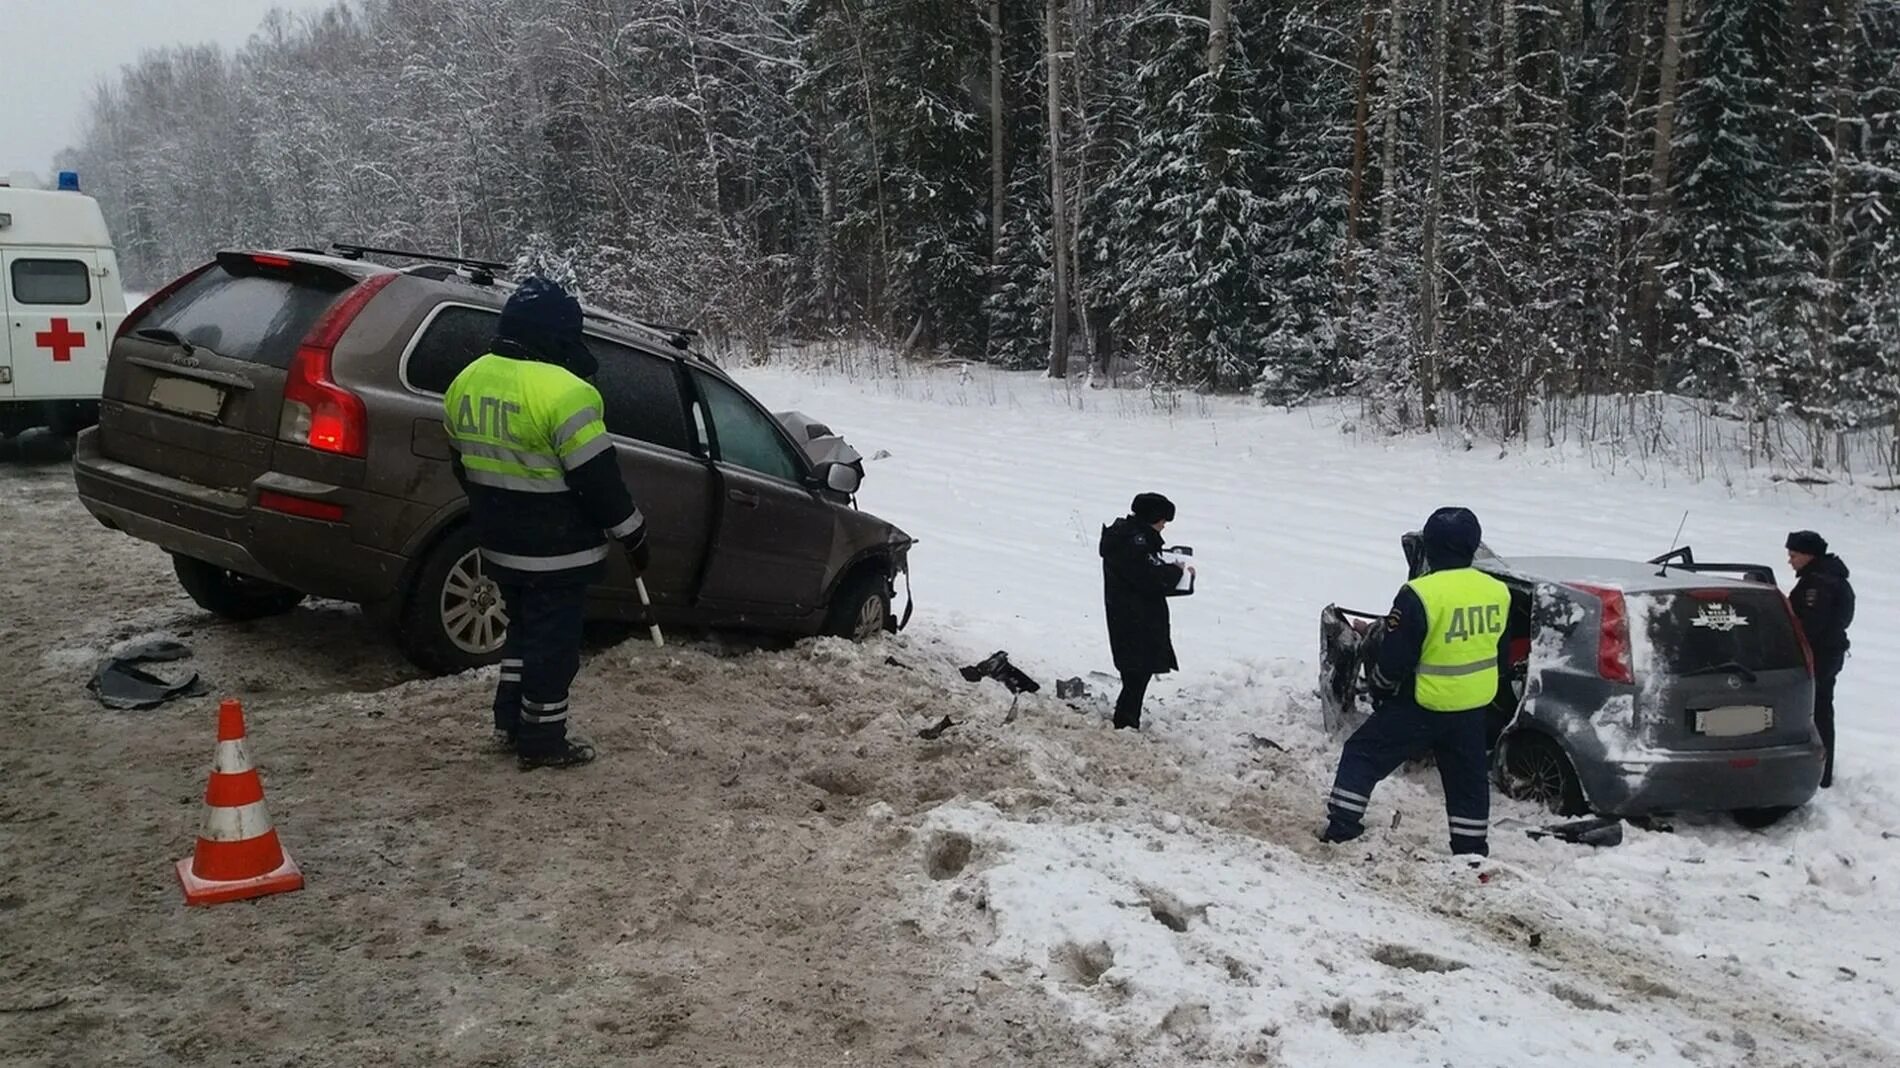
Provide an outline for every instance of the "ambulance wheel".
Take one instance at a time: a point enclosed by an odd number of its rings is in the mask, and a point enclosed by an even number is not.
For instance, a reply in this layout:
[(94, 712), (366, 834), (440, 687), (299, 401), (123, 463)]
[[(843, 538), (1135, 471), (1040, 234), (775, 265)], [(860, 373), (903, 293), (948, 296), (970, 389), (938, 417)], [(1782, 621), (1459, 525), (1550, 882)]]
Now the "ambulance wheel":
[(498, 584), (485, 573), (474, 529), (465, 524), (449, 532), (433, 545), (417, 567), (398, 623), (397, 638), (403, 653), (421, 669), (437, 675), (457, 674), (499, 661), (508, 623)]
[(873, 570), (859, 573), (841, 585), (831, 604), (824, 631), (828, 635), (848, 638), (854, 641), (865, 641), (879, 634), (895, 629), (887, 580), (882, 572)]
[(1556, 741), (1546, 735), (1532, 731), (1520, 731), (1501, 738), (1503, 749), (1499, 787), (1508, 797), (1539, 802), (1559, 816), (1579, 816), (1588, 814), (1589, 808), (1583, 794), (1580, 781), (1570, 760)]
[(303, 601), (305, 595), (299, 591), (186, 556), (174, 554), (172, 559), (176, 576), (185, 591), (198, 606), (222, 618), (237, 621), (253, 620), (287, 613)]
[(57, 403), (49, 415), (48, 426), (52, 433), (63, 438), (73, 437), (80, 431), (97, 424), (99, 416), (99, 406), (97, 402), (74, 402)]

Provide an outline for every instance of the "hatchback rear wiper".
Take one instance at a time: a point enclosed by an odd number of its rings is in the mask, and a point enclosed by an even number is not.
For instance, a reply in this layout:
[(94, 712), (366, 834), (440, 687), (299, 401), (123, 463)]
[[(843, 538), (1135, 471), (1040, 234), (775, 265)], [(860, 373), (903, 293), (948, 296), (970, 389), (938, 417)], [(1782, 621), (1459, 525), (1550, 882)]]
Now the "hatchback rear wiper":
[(1758, 676), (1754, 671), (1739, 663), (1731, 660), (1727, 662), (1708, 666), (1691, 671), (1679, 672), (1677, 677), (1690, 677), (1704, 675), (1727, 673), (1738, 675), (1747, 682), (1752, 683), (1758, 681)]
[(196, 349), (192, 343), (182, 337), (172, 330), (161, 328), (142, 328), (132, 332), (133, 336), (181, 348), (187, 356), (192, 355)]

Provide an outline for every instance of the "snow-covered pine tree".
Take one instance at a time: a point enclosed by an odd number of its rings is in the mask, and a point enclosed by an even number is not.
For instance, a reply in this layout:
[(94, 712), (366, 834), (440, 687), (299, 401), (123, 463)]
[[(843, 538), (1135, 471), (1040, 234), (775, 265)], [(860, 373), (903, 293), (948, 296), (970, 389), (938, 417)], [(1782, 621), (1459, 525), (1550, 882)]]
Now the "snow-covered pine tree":
[(1675, 128), (1672, 230), (1682, 267), (1660, 305), (1668, 331), (1660, 355), (1665, 385), (1707, 395), (1739, 390), (1743, 401), (1763, 412), (1772, 407), (1791, 375), (1800, 373), (1787, 346), (1800, 343), (1773, 287), (1787, 285), (1790, 266), (1780, 192), (1779, 152), (1785, 124), (1776, 80), (1787, 43), (1780, 5), (1743, 0), (1700, 0), (1687, 36), (1693, 77), (1687, 80)]

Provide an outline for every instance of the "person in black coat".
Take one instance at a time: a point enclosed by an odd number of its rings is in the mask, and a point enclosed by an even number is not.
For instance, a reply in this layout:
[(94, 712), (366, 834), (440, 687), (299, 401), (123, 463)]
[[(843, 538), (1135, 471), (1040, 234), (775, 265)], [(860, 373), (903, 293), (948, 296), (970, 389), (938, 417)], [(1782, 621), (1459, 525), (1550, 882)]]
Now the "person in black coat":
[(1850, 645), (1847, 634), (1855, 612), (1855, 596), (1849, 580), (1849, 569), (1839, 557), (1828, 552), (1827, 541), (1814, 531), (1795, 531), (1786, 540), (1789, 562), (1798, 580), (1789, 598), (1814, 656), (1815, 684), (1814, 719), (1820, 732), (1826, 754), (1821, 787), (1831, 787), (1835, 753), (1834, 695), (1836, 679), (1843, 666)]
[(1104, 527), (1098, 548), (1103, 564), (1105, 610), (1113, 660), (1123, 683), (1113, 720), (1116, 729), (1139, 729), (1142, 701), (1152, 676), (1176, 670), (1178, 665), (1171, 641), (1168, 596), (1174, 593), (1185, 568), (1163, 560), (1161, 531), (1175, 516), (1175, 505), (1159, 493), (1141, 493), (1134, 498), (1129, 514)]

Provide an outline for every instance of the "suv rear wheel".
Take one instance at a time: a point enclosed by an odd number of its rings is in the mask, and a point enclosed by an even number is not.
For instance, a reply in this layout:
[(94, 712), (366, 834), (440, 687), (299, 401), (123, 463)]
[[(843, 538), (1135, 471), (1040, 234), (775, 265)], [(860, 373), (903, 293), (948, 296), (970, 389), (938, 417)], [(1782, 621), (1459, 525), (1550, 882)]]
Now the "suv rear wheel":
[(174, 572), (181, 585), (194, 602), (204, 609), (222, 618), (240, 621), (257, 619), (287, 613), (301, 603), (305, 595), (299, 591), (186, 556), (173, 554)]
[(1571, 762), (1557, 742), (1545, 735), (1528, 730), (1503, 736), (1502, 772), (1498, 784), (1502, 792), (1513, 798), (1539, 802), (1561, 817), (1587, 815), (1590, 809), (1583, 795), (1580, 781)]
[(872, 570), (858, 573), (841, 586), (830, 607), (824, 633), (862, 642), (891, 629), (891, 600), (885, 575), (879, 571)]
[(398, 641), (405, 655), (420, 667), (435, 674), (453, 674), (498, 662), (506, 635), (507, 619), (499, 586), (485, 573), (474, 529), (465, 524), (448, 533), (429, 550), (415, 574), (398, 625)]

